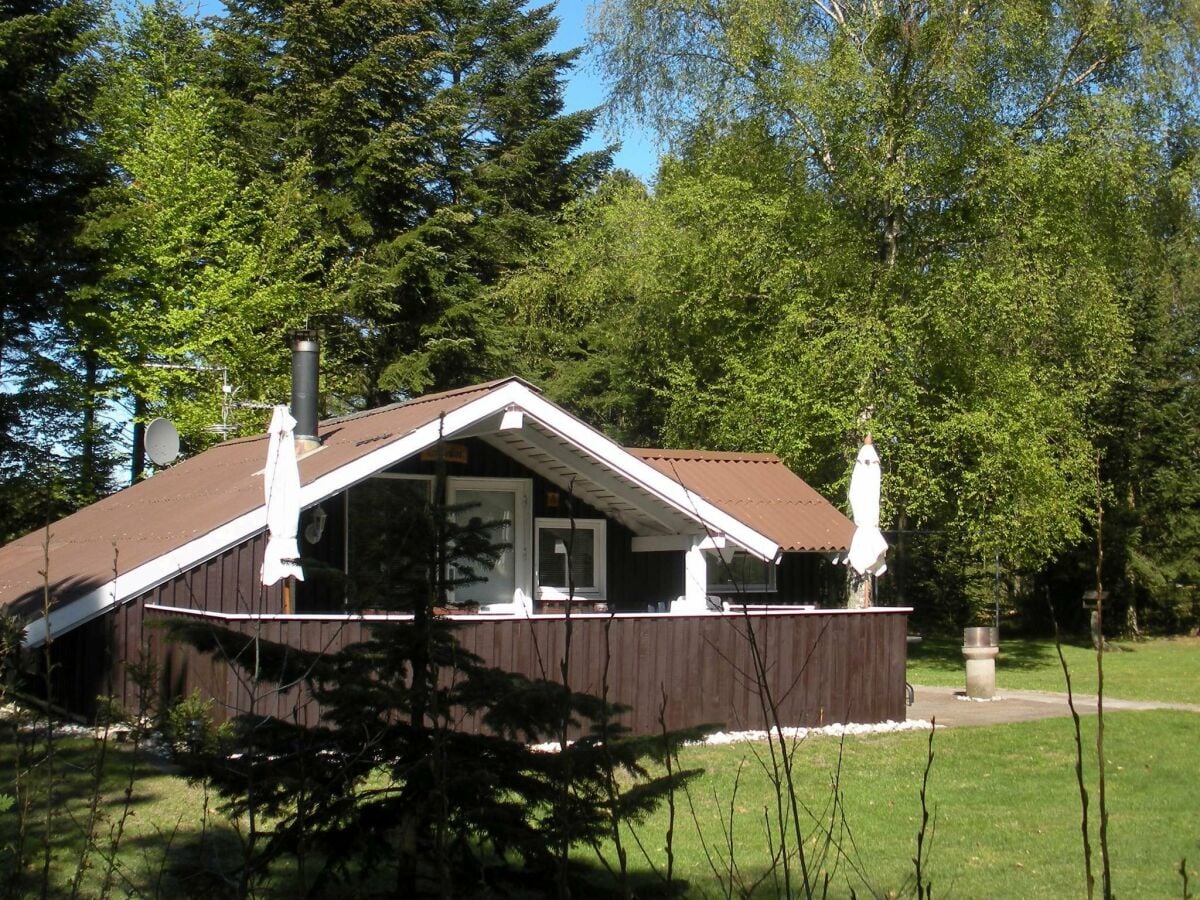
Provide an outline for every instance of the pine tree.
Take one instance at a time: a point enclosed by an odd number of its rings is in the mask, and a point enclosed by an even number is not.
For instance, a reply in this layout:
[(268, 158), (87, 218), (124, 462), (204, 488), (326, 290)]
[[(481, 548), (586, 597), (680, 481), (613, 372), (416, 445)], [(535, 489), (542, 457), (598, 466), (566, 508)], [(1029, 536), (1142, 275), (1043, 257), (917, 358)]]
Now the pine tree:
[(79, 338), (72, 325), (71, 291), (88, 278), (88, 260), (74, 243), (87, 194), (106, 174), (89, 140), (85, 113), (96, 84), (90, 57), (98, 39), (98, 10), (89, 0), (19, 0), (0, 5), (0, 285), (5, 296), (0, 311), (0, 510), (0, 542), (95, 497), (107, 487), (106, 464), (100, 454), (102, 426), (96, 416), (96, 360), (75, 353)]
[[(172, 637), (214, 654), (274, 685), (304, 682), (325, 713), (317, 728), (243, 710), (225, 743), (196, 744), (180, 757), (193, 774), (210, 780), (233, 812), (254, 821), (265, 814), (274, 820), (270, 835), (251, 834), (245, 880), (261, 877), (282, 857), (295, 856), (305, 891), (352, 878), (392, 879), (396, 896), (463, 896), (481, 887), (545, 887), (556, 870), (565, 874), (572, 846), (598, 847), (623, 822), (637, 821), (700, 771), (687, 769), (653, 776), (647, 763), (702, 735), (704, 729), (688, 729), (655, 736), (629, 736), (615, 722), (623, 707), (552, 680), (534, 680), (489, 667), (457, 643), (454, 623), (436, 612), (456, 608), (454, 588), (478, 581), (504, 548), (492, 539), (498, 523), (481, 521), (468, 505), (447, 505), (444, 474), (437, 476), (432, 498), (389, 509), (372, 520), (381, 542), (392, 550), (386, 572), (363, 588), (373, 607), (412, 614), (412, 619), (374, 627), (368, 639), (331, 654), (311, 653), (187, 620), (169, 622)], [(542, 753), (531, 746), (569, 732), (583, 735), (562, 753)], [(459, 728), (463, 717), (474, 717), (487, 731), (473, 734)]]
[(557, 26), (550, 6), (529, 9), (515, 0), (428, 0), (406, 4), (361, 0), (334, 5), (307, 2), (234, 2), (216, 40), (221, 85), (235, 111), (232, 127), (248, 146), (260, 148), (264, 167), (307, 153), (313, 158), (313, 178), (329, 227), (356, 268), (345, 298), (346, 315), (329, 336), (351, 344), (362, 379), (356, 394), (368, 406), (429, 389), (463, 384), (494, 373), (497, 336), (505, 324), (486, 301), (485, 290), (504, 272), (523, 263), (562, 207), (591, 187), (609, 164), (608, 152), (575, 155), (593, 123), (593, 112), (563, 114), (562, 83), (575, 55), (545, 50)]

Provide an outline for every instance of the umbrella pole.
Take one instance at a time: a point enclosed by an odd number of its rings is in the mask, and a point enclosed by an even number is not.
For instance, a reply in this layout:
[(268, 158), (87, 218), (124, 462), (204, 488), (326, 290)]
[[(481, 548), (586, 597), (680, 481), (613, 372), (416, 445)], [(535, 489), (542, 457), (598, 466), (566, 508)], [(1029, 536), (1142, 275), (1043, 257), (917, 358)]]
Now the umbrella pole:
[(292, 615), (292, 587), (294, 578), (289, 576), (284, 579), (282, 590), (283, 612), (286, 615)]

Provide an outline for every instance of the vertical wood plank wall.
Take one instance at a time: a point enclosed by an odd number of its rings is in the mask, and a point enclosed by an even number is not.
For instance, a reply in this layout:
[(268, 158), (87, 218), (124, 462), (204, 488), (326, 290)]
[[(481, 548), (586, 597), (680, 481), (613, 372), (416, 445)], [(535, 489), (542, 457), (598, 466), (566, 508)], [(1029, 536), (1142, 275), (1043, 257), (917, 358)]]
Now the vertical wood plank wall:
[[(804, 726), (852, 722), (867, 723), (904, 719), (907, 611), (879, 611), (751, 615), (574, 617), (569, 677), (574, 690), (600, 695), (604, 662), (608, 655), (609, 697), (632, 707), (621, 721), (638, 733), (658, 731), (658, 708), (665, 688), (667, 724), (671, 729), (716, 722), (732, 730), (763, 728), (770, 722), (754, 674), (750, 632), (762, 652), (768, 685), (785, 725)], [(299, 688), (279, 692), (266, 685), (252, 686), (238, 666), (215, 662), (191, 649), (175, 646), (163, 655), (172, 692), (186, 693), (195, 688), (215, 699), (223, 716), (247, 711), (315, 724), (321, 713)], [(458, 636), (462, 646), (495, 667), (537, 678), (544, 672), (556, 681), (564, 648), (565, 622), (560, 616), (530, 619), (463, 621)], [(291, 619), (218, 621), (214, 624), (301, 649), (333, 651), (362, 638), (369, 625), (358, 619), (334, 620), (297, 617)], [(464, 721), (463, 728), (474, 729), (477, 723)], [(161, 615), (150, 610), (148, 621)]]
[[(219, 665), (188, 649), (164, 642), (158, 629), (145, 626), (145, 603), (202, 611), (250, 614), (279, 612), (282, 608), (281, 584), (265, 589), (258, 580), (267, 540), (264, 531), (167, 581), (148, 592), (61, 636), (52, 636), (53, 702), (89, 717), (96, 711), (98, 696), (114, 697), (127, 711), (137, 711), (144, 703), (153, 706), (180, 696), (210, 678), (197, 680), (197, 672), (214, 671)], [(153, 683), (147, 686), (150, 696), (133, 681), (128, 663), (148, 660), (158, 669)], [(42, 653), (37, 653), (37, 666), (43, 666)]]

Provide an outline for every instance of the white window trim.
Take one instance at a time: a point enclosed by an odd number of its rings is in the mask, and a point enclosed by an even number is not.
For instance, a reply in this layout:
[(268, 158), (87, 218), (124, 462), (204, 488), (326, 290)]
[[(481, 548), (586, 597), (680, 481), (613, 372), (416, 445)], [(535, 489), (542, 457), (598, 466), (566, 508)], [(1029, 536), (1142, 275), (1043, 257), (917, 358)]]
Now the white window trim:
[[(713, 594), (758, 593), (772, 593), (777, 592), (777, 576), (778, 564), (763, 561), (767, 568), (768, 578), (766, 583), (752, 583), (737, 585), (730, 582), (707, 582), (707, 592)], [(704, 551), (705, 558), (728, 556), (730, 560), (736, 554), (746, 555), (755, 558), (753, 553), (733, 548), (722, 551)]]
[[(606, 543), (607, 519), (574, 519), (575, 531), (590, 530), (593, 534), (593, 587), (585, 588), (576, 587), (573, 596), (590, 600), (601, 600), (605, 599), (607, 562)], [(537, 517), (534, 521), (534, 536), (533, 544), (535, 549), (534, 570), (535, 583), (540, 569), (541, 542), (539, 533), (541, 528), (570, 528), (572, 523), (570, 518)], [(544, 586), (536, 585), (538, 600), (567, 600), (570, 596), (569, 591), (563, 587)]]

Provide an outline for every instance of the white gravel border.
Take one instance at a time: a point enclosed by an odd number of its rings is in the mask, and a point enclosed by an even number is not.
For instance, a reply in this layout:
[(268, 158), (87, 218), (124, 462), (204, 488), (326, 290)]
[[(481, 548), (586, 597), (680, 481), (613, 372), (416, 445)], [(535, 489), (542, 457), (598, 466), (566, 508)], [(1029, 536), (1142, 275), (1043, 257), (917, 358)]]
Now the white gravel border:
[[(832, 724), (827, 726), (810, 728), (800, 727), (784, 727), (778, 730), (772, 729), (773, 735), (791, 741), (800, 741), (812, 737), (839, 737), (930, 730), (934, 727), (929, 721), (917, 719), (898, 722), (890, 720), (878, 723), (866, 724), (851, 723), (847, 724)], [(753, 741), (758, 742), (767, 740), (768, 732), (764, 730), (752, 730), (736, 732), (717, 732), (711, 735), (703, 742), (707, 745), (724, 745)]]
[[(811, 737), (836, 737), (932, 730), (933, 724), (923, 718), (898, 722), (890, 720), (878, 723), (866, 724), (853, 723), (845, 724), (833, 724), (821, 727), (784, 727), (779, 730), (772, 729), (773, 734), (789, 741), (801, 741)], [(720, 746), (748, 742), (761, 742), (767, 740), (768, 730), (749, 730), (733, 732), (715, 732), (701, 742), (694, 742), (694, 745)], [(559, 742), (549, 742), (531, 746), (534, 751), (554, 753), (559, 752)]]

